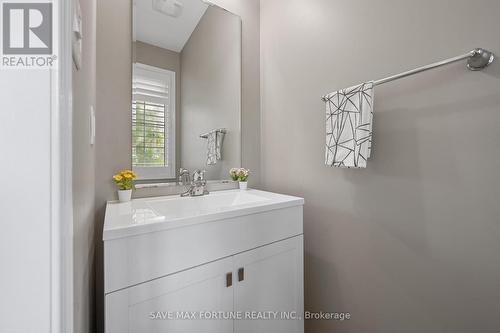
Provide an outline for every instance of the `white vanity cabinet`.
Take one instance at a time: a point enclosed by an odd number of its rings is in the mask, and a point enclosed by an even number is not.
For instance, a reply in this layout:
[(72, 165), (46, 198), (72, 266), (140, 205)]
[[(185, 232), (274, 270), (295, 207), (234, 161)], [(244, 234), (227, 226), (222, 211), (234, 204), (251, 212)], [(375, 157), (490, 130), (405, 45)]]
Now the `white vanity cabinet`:
[[(302, 199), (254, 190), (244, 191), (223, 191), (199, 198), (185, 198), (169, 197), (133, 200), (130, 204), (108, 203), (104, 233), (105, 263), (105, 321), (106, 333), (149, 333), (172, 332), (237, 333), (264, 332), (303, 333), (303, 327), (303, 256)], [(173, 212), (181, 207), (182, 212)], [(133, 220), (127, 225), (127, 219)]]

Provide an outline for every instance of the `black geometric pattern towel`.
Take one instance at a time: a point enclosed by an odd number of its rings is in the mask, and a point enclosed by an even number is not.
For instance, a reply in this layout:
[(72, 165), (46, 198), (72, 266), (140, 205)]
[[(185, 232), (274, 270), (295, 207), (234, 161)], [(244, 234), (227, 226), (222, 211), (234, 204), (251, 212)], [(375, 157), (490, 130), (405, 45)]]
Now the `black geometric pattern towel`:
[(334, 167), (351, 168), (366, 168), (367, 159), (370, 157), (372, 140), (373, 98), (373, 82), (368, 82), (357, 86), (333, 92), (326, 96), (326, 142), (325, 161), (326, 165)]

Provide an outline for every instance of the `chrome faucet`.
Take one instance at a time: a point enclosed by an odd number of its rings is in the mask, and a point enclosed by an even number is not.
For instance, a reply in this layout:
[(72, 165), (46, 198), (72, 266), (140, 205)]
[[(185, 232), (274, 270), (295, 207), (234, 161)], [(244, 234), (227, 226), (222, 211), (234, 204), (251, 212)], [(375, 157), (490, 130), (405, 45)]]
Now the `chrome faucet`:
[(179, 178), (179, 183), (187, 188), (185, 192), (181, 193), (181, 197), (192, 196), (192, 197), (205, 195), (210, 193), (207, 189), (207, 183), (205, 179), (205, 170), (201, 171), (197, 169), (193, 173), (192, 179), (188, 170), (181, 168)]

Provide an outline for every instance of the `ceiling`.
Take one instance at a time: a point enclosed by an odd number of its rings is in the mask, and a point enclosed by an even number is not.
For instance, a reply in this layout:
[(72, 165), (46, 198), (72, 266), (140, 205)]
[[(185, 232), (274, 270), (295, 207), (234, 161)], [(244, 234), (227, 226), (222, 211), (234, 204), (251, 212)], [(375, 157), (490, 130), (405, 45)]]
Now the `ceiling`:
[(153, 0), (134, 0), (134, 22), (133, 29), (134, 41), (139, 41), (177, 52), (181, 51), (199, 22), (209, 5), (201, 0), (176, 0), (183, 5), (181, 14), (177, 17), (170, 16), (153, 9)]

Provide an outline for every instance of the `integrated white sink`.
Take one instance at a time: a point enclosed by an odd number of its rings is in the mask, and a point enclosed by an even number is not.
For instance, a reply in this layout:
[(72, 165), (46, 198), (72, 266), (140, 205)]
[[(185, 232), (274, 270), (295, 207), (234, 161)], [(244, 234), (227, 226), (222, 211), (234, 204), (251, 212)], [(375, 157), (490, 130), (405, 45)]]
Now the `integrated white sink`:
[(229, 190), (214, 192), (206, 196), (196, 197), (190, 197), (170, 196), (151, 198), (135, 199), (127, 203), (109, 202), (107, 206), (105, 224), (103, 232), (103, 239), (106, 240), (173, 228), (177, 227), (206, 222), (277, 209), (300, 205), (304, 202), (302, 198), (295, 197), (256, 190)]
[(220, 193), (216, 192), (210, 195), (199, 197), (177, 198), (163, 198), (154, 200), (146, 201), (146, 204), (154, 211), (161, 215), (166, 219), (171, 219), (196, 216), (218, 212), (242, 206), (246, 206), (269, 201), (269, 198), (258, 194), (253, 194), (246, 191), (232, 191)]

